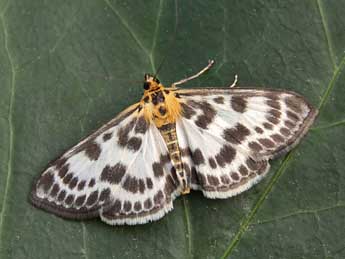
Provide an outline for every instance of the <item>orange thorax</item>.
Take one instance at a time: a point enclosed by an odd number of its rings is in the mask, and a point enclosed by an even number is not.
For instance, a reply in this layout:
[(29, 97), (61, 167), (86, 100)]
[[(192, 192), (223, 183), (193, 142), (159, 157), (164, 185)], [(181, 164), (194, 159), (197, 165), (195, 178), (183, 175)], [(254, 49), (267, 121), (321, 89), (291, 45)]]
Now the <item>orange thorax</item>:
[(145, 81), (148, 85), (147, 90), (145, 90), (144, 95), (141, 101), (141, 104), (143, 108), (144, 114), (145, 119), (149, 122), (153, 122), (158, 128), (164, 125), (171, 123), (175, 123), (181, 114), (181, 106), (179, 100), (178, 95), (175, 88), (166, 88), (161, 84), (152, 78), (149, 78)]

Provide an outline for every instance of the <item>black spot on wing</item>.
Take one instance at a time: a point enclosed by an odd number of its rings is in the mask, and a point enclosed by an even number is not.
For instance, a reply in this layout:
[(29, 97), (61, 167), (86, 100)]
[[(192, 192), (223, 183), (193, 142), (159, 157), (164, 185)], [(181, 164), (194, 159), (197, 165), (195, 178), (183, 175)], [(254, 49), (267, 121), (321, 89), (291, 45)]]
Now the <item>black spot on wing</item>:
[(60, 190), (60, 188), (58, 184), (54, 184), (50, 193), (50, 195), (53, 199), (55, 197)]
[(152, 164), (152, 168), (155, 176), (156, 177), (158, 178), (163, 176), (164, 174), (164, 172), (162, 164), (160, 163), (155, 162), (155, 163)]
[(261, 152), (259, 151), (263, 150), (262, 146), (258, 143), (254, 141), (253, 141), (248, 144), (249, 148), (255, 152)]
[(272, 108), (279, 110), (280, 110), (281, 106), (278, 100), (272, 99), (268, 99), (266, 102), (266, 104)]
[(153, 188), (153, 184), (152, 179), (147, 177), (146, 180), (146, 184), (148, 189), (152, 189)]
[(242, 96), (233, 96), (231, 99), (231, 105), (232, 109), (236, 111), (236, 112), (243, 113), (246, 111), (247, 105), (247, 100)]
[(123, 147), (124, 147), (128, 144), (129, 134), (131, 130), (132, 130), (135, 125), (136, 121), (135, 117), (134, 119), (131, 120), (127, 125), (120, 128), (117, 135), (118, 135), (118, 144)]
[(295, 96), (290, 96), (285, 98), (285, 103), (287, 106), (289, 108), (298, 114), (301, 114), (303, 111), (304, 100)]
[(141, 116), (137, 121), (135, 127), (135, 133), (138, 133), (145, 134), (148, 128), (148, 123), (144, 117), (145, 116)]
[(205, 101), (197, 102), (192, 100), (187, 102), (187, 104), (196, 109), (199, 109), (201, 112), (201, 114), (197, 116), (196, 121), (195, 119), (195, 124), (199, 127), (203, 129), (206, 129), (210, 123), (212, 123), (217, 113), (215, 109), (213, 108), (211, 104)]
[(275, 147), (275, 143), (269, 139), (267, 138), (262, 138), (258, 139), (258, 140), (261, 144), (267, 148), (273, 148)]
[(191, 178), (190, 180), (192, 184), (200, 185), (200, 183), (197, 173), (196, 168), (193, 166), (191, 169)]
[(88, 184), (88, 185), (90, 188), (94, 187), (96, 183), (94, 178), (92, 178), (92, 180), (91, 178)]
[(93, 205), (97, 202), (98, 198), (98, 190), (96, 190), (90, 194), (87, 199), (86, 203), (88, 206), (92, 206)]
[(79, 182), (77, 186), (78, 191), (80, 191), (84, 189), (86, 182), (87, 181), (83, 180)]
[(212, 123), (213, 120), (216, 115), (216, 111), (215, 110), (209, 103), (205, 102), (202, 103), (202, 108), (203, 114), (198, 116), (198, 117), (195, 123), (198, 126), (204, 129), (206, 129), (210, 123)]
[(132, 193), (137, 193), (139, 189), (139, 182), (137, 178), (133, 177), (132, 177), (128, 175), (125, 180), (122, 186), (123, 186), (124, 189)]
[(220, 167), (225, 167), (226, 164), (230, 164), (234, 159), (236, 155), (236, 151), (232, 146), (228, 145), (224, 145), (220, 150), (218, 154), (215, 157), (215, 158), (217, 162)]
[(123, 207), (125, 212), (127, 212), (131, 211), (132, 207), (132, 205), (130, 201), (125, 201)]
[(121, 147), (125, 147), (130, 150), (134, 152), (138, 151), (140, 148), (142, 143), (142, 139), (139, 137), (135, 136), (129, 137), (129, 133), (133, 130), (134, 127), (134, 132), (144, 134), (146, 131), (148, 126), (146, 121), (144, 117), (140, 117), (138, 120), (134, 118), (125, 126), (119, 129), (117, 136), (118, 136), (118, 140), (117, 142)]
[(222, 174), (220, 178), (222, 183), (222, 184), (227, 185), (231, 182), (231, 181), (228, 175), (224, 174), (223, 175)]
[(145, 189), (146, 189), (144, 180), (143, 179), (139, 179), (139, 189), (140, 193), (144, 193)]
[(200, 165), (205, 163), (205, 160), (201, 150), (198, 148), (193, 151), (195, 152), (192, 152), (191, 156), (193, 161), (195, 165)]
[(75, 196), (73, 194), (69, 194), (66, 198), (65, 201), (66, 205), (71, 205), (73, 203)]
[(163, 200), (164, 196), (162, 191), (160, 190), (156, 193), (158, 194), (155, 194), (153, 199), (156, 206), (157, 205), (162, 205)]
[(86, 145), (85, 148), (85, 153), (90, 160), (98, 160), (99, 156), (100, 156), (101, 150), (100, 145), (95, 142), (91, 142)]
[(105, 190), (104, 188), (100, 194), (99, 201), (105, 201), (109, 200), (111, 192), (109, 188), (106, 188)]
[(291, 131), (287, 128), (282, 128), (281, 127), (280, 132), (283, 136), (288, 137), (291, 135)]
[(61, 167), (58, 173), (59, 177), (62, 178), (66, 175), (69, 169), (69, 164), (66, 164), (62, 167)]
[(75, 202), (76, 206), (82, 206), (84, 203), (86, 199), (86, 195), (81, 195), (83, 196), (80, 196), (77, 198)]
[(127, 147), (128, 149), (134, 151), (138, 151), (140, 149), (142, 142), (141, 138), (136, 137), (132, 137), (128, 140)]
[(145, 210), (146, 209), (151, 209), (152, 205), (153, 205), (151, 199), (149, 198), (147, 198), (144, 203)]
[(223, 135), (224, 139), (231, 143), (235, 144), (239, 144), (246, 139), (246, 137), (250, 135), (250, 130), (242, 124), (241, 123), (237, 123), (235, 127), (226, 129), (224, 130)]
[(219, 104), (224, 104), (224, 97), (223, 96), (219, 96), (217, 97), (216, 97), (212, 100), (215, 100), (213, 101)]
[(140, 202), (138, 201), (136, 202), (135, 202), (134, 206), (134, 210), (137, 211), (141, 211), (142, 210), (142, 206)]
[(110, 133), (107, 133), (103, 135), (103, 141), (105, 142), (111, 139), (112, 135), (111, 131)]
[(182, 113), (185, 118), (190, 119), (191, 119), (192, 116), (196, 114), (196, 111), (190, 106), (182, 102), (181, 103)]
[(66, 164), (67, 160), (67, 158), (62, 157), (58, 159), (53, 163), (52, 162), (52, 166), (55, 166), (57, 170), (59, 170)]
[(218, 186), (220, 183), (217, 177), (216, 177), (212, 175), (207, 175), (207, 180), (209, 184), (209, 185), (214, 186)]
[(283, 137), (279, 134), (274, 134), (270, 136), (276, 143), (284, 143), (285, 141), (284, 137)]
[(54, 176), (52, 172), (49, 171), (42, 175), (37, 184), (37, 186), (38, 188), (42, 188), (43, 189), (46, 194), (50, 188), (53, 184), (54, 180)]
[(60, 203), (61, 202), (65, 199), (66, 195), (66, 191), (65, 190), (61, 190), (59, 194), (58, 195), (57, 199)]
[(242, 164), (239, 168), (239, 171), (242, 176), (247, 176), (248, 174), (248, 169), (243, 165)]
[(69, 188), (72, 190), (75, 188), (78, 182), (78, 177), (74, 177), (70, 182), (69, 184)]
[(177, 189), (177, 187), (173, 178), (171, 175), (167, 175), (166, 178), (165, 186), (164, 187), (164, 191), (165, 195), (167, 198), (168, 199), (170, 198), (172, 193)]
[(255, 131), (260, 134), (262, 134), (264, 132), (263, 129), (257, 126), (256, 128), (255, 126)]
[[(101, 151), (100, 145), (97, 143), (96, 142), (94, 138), (90, 138), (90, 139), (79, 145), (73, 150), (72, 155), (75, 154), (82, 152), (85, 152), (85, 155), (91, 160), (95, 161), (99, 158)], [(65, 163), (67, 161), (61, 160)]]
[(240, 179), (240, 177), (238, 173), (234, 172), (232, 172), (231, 174), (230, 172), (230, 177), (231, 177), (233, 181), (239, 181)]
[(112, 184), (119, 184), (122, 179), (126, 171), (126, 166), (119, 162), (116, 165), (112, 166), (107, 165), (103, 170), (100, 177), (101, 181), (106, 181)]
[(68, 175), (67, 173), (63, 179), (63, 183), (65, 184), (68, 184), (71, 180), (73, 177), (73, 173), (69, 172)]
[(103, 213), (103, 216), (110, 218), (114, 217), (112, 216), (120, 212), (122, 207), (122, 204), (120, 200), (118, 199), (116, 199), (112, 205), (107, 211)]
[(212, 169), (214, 169), (218, 166), (217, 165), (215, 161), (214, 158), (210, 157), (208, 161), (209, 161), (209, 164)]

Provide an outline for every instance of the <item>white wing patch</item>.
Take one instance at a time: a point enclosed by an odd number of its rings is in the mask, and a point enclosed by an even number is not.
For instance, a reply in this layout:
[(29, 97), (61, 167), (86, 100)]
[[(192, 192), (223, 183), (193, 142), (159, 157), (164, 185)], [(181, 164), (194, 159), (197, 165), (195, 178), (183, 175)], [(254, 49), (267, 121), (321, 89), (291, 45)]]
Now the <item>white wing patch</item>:
[(148, 124), (138, 111), (132, 111), (121, 118), (113, 121), (104, 126), (79, 144), (68, 151), (46, 169), (35, 183), (31, 195), (31, 201), (37, 206), (61, 216), (75, 219), (99, 217), (108, 224), (133, 224), (144, 223), (161, 218), (164, 214), (173, 208), (172, 201), (179, 193), (176, 182), (170, 174), (172, 166), (168, 157), (168, 152), (163, 139), (156, 127)]
[(314, 120), (317, 113), (303, 98), (295, 93), (269, 90), (245, 89), (235, 88), (233, 89), (214, 89), (180, 90), (179, 94), (183, 103), (183, 116), (177, 123), (177, 133), (183, 156), (184, 167), (191, 172), (191, 187), (203, 191), (204, 195), (210, 198), (227, 198), (242, 192), (256, 183), (268, 172), (269, 166), (268, 160), (289, 150), (298, 143)]

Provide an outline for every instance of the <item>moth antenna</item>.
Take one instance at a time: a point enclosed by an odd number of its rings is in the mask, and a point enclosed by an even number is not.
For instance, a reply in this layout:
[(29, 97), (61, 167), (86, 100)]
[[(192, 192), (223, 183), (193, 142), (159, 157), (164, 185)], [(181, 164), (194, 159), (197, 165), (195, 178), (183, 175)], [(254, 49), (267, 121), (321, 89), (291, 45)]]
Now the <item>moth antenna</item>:
[(215, 61), (213, 60), (209, 60), (208, 63), (209, 64), (197, 73), (189, 77), (183, 79), (177, 82), (173, 83), (171, 87), (175, 88), (176, 86), (177, 85), (185, 83), (200, 76), (200, 75), (204, 73), (212, 67)]
[(228, 87), (231, 88), (235, 87), (238, 80), (238, 76), (236, 73), (233, 83)]

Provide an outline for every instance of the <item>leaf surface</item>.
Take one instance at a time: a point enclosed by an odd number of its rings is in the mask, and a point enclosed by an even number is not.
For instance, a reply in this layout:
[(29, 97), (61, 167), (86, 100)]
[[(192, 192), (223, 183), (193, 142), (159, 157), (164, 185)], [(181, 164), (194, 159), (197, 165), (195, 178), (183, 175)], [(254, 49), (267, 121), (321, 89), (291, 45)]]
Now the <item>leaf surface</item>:
[[(345, 33), (345, 3), (341, 1), (310, 0), (294, 1), (163, 1), (113, 1), (0, 1), (0, 3), (0, 222), (0, 258), (220, 258), (345, 258), (345, 148), (345, 101)], [(27, 201), (32, 182), (50, 161), (141, 97), (143, 73), (154, 73), (165, 59), (159, 74), (160, 81), (167, 85), (197, 71), (205, 65), (211, 57), (217, 62), (213, 70), (183, 87), (201, 87), (224, 86), (232, 82), (235, 74), (239, 74), (239, 85), (287, 89), (301, 93), (314, 105), (320, 109), (318, 120), (302, 143), (285, 157), (272, 162), (272, 168), (267, 178), (255, 187), (239, 196), (225, 200), (207, 200), (198, 191), (174, 201), (175, 209), (160, 221), (142, 226), (111, 227), (98, 220), (77, 222), (65, 220), (32, 207)]]

